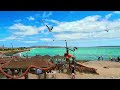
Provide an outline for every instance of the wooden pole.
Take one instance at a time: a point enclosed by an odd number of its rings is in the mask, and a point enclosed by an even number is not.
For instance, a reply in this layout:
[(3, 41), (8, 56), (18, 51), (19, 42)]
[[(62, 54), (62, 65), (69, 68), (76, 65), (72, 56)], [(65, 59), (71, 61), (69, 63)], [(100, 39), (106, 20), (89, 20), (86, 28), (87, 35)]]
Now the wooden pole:
[(44, 79), (46, 79), (46, 71), (44, 71)]

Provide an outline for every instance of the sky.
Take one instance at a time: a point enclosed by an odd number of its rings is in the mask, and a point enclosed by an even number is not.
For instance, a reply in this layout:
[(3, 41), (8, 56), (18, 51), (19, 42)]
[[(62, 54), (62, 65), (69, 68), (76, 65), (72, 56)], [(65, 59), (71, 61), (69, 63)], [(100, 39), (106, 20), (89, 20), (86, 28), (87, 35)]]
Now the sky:
[[(103, 46), (119, 46), (120, 44), (120, 11), (0, 11), (0, 47), (4, 46), (7, 47), (12, 47), (12, 45), (15, 47), (20, 47), (39, 46), (65, 46), (65, 41), (63, 40), (67, 40), (69, 48), (75, 46), (80, 47), (84, 47)], [(54, 26), (52, 32), (49, 32), (46, 26), (44, 25), (48, 25), (50, 27)], [(105, 31), (107, 29), (110, 31)]]

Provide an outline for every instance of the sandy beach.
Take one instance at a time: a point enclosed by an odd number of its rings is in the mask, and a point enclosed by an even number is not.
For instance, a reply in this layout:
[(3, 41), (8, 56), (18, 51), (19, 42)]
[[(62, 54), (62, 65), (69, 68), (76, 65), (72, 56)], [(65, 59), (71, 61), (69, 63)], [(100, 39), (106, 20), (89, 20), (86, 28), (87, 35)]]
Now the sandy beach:
[[(90, 74), (76, 72), (76, 79), (120, 79), (120, 63), (118, 62), (104, 61), (91, 61), (87, 62), (81, 64), (83, 65), (97, 69), (97, 71), (99, 74), (100, 75)], [(61, 73), (57, 73), (56, 76), (57, 79), (70, 79), (71, 76), (67, 74)]]
[[(120, 63), (118, 62), (104, 61), (91, 61), (87, 62), (81, 64), (89, 67), (96, 68), (98, 73), (99, 73), (99, 75), (91, 74), (82, 73), (76, 72), (76, 79), (120, 79)], [(69, 75), (65, 73), (56, 73), (56, 79), (71, 79), (71, 75)], [(32, 79), (37, 79), (37, 75), (31, 74), (29, 74), (29, 78)]]
[[(84, 65), (88, 67), (91, 67), (97, 69), (97, 71), (99, 74), (100, 75), (92, 74), (82, 73), (76, 72), (76, 79), (120, 79), (120, 63), (118, 62), (104, 61), (87, 61), (89, 62), (85, 62), (81, 64)], [(58, 70), (56, 74), (56, 79), (71, 79), (71, 75), (69, 75), (65, 73), (58, 73)], [(31, 79), (38, 79), (38, 76), (34, 74), (28, 73), (28, 78)], [(24, 77), (20, 78), (23, 79), (24, 79)], [(3, 79), (5, 79), (4, 77)]]
[[(82, 73), (76, 72), (76, 79), (120, 79), (120, 63), (118, 62), (104, 61), (90, 61), (88, 62), (87, 62), (81, 64), (89, 67), (91, 67), (96, 68), (98, 73), (99, 73), (99, 75), (91, 74)], [(56, 73), (56, 79), (71, 79), (71, 75), (69, 75), (65, 73)], [(29, 78), (32, 79), (37, 79), (37, 75), (31, 74), (29, 74)]]
[(98, 70), (96, 71), (100, 74), (98, 75), (88, 74), (84, 74), (84, 73), (76, 75), (76, 77), (83, 79), (113, 79), (111, 78), (116, 79), (120, 79), (120, 63), (118, 62), (104, 61), (91, 61), (87, 62), (81, 64), (89, 67), (92, 67), (96, 69)]

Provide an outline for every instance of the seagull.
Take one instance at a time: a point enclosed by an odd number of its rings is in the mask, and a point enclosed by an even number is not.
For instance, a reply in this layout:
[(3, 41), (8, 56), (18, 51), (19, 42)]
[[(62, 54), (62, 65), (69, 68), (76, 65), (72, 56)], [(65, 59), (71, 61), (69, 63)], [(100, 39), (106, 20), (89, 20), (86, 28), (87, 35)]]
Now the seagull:
[(50, 28), (50, 27), (43, 22), (43, 20), (41, 21), (45, 24), (49, 31), (50, 33), (53, 29), (53, 27)]
[(50, 33), (53, 29), (53, 27), (50, 28), (50, 26), (49, 28), (47, 24), (46, 26), (48, 29)]
[(103, 31), (109, 32), (109, 29), (107, 29)]
[(74, 46), (74, 50), (79, 48), (75, 47)]
[(108, 25), (104, 26), (107, 28), (103, 31), (109, 32)]

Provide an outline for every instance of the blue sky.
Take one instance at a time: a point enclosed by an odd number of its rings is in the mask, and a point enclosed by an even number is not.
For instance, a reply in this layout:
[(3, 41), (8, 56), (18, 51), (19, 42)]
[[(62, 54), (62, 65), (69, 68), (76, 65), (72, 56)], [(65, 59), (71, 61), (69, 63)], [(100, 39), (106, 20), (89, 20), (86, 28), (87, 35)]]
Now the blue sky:
[[(46, 45), (61, 46), (65, 46), (64, 40), (67, 40), (68, 42), (68, 46), (77, 46), (81, 47), (98, 46), (116, 46), (120, 45), (120, 11), (0, 11), (0, 46), (2, 46), (4, 44), (5, 47), (11, 47), (11, 43), (12, 43), (14, 47), (30, 46), (39, 45)], [(46, 24), (51, 27), (53, 26), (54, 27), (52, 32), (48, 32), (47, 28), (46, 27), (41, 21), (42, 20), (44, 20), (45, 24)], [(109, 32), (106, 32), (105, 29), (109, 29)]]

